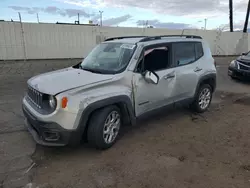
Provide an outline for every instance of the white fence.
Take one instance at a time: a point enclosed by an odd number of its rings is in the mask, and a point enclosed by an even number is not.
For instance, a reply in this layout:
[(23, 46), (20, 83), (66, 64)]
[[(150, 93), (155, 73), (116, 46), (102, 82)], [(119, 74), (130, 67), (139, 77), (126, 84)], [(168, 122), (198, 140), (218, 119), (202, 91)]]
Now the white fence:
[(240, 32), (233, 32), (235, 33), (216, 31), (192, 30), (173, 30), (165, 29), (143, 28), (104, 27), (93, 26), (73, 25), (49, 24), (23, 23), (12, 22), (0, 22), (0, 60), (31, 59), (46, 59), (69, 58), (81, 58), (87, 55), (90, 50), (97, 44), (105, 38), (117, 36), (138, 35), (157, 35), (186, 34), (201, 35), (209, 44), (213, 55), (237, 55), (243, 52), (249, 51), (250, 45), (250, 39), (248, 35)]

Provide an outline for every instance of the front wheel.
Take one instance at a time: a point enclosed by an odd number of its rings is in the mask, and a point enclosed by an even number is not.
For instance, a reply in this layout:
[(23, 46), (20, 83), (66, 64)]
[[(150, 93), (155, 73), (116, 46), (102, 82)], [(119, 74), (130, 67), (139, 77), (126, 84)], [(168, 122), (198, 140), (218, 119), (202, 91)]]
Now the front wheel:
[(198, 92), (196, 96), (195, 97), (194, 101), (191, 106), (196, 112), (201, 113), (205, 112), (209, 107), (212, 99), (212, 89), (210, 85), (206, 84), (205, 84), (200, 87)]
[(88, 141), (90, 144), (98, 149), (106, 149), (111, 147), (116, 141), (120, 131), (121, 121), (121, 114), (120, 109), (116, 106), (109, 106), (102, 109), (96, 111), (92, 116), (89, 122), (88, 129)]

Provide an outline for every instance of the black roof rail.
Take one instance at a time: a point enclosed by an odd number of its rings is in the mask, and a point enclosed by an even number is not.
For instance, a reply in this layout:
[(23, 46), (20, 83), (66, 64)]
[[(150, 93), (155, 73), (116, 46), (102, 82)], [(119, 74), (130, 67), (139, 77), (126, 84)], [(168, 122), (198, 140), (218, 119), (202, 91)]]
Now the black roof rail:
[(161, 35), (157, 36), (151, 36), (145, 37), (138, 42), (145, 42), (153, 40), (158, 40), (163, 38), (172, 37), (180, 37), (191, 38), (202, 39), (202, 38), (201, 36), (191, 35)]
[(148, 36), (120, 36), (118, 37), (114, 37), (105, 39), (105, 41), (108, 41), (120, 39), (133, 38), (144, 38)]

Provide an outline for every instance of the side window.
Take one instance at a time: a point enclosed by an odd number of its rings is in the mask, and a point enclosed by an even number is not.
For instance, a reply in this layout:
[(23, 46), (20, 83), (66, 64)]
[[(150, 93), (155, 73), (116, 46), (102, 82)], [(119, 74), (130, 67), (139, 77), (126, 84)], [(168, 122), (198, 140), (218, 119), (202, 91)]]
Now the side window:
[(185, 65), (191, 63), (196, 60), (195, 47), (195, 43), (189, 42), (184, 43), (184, 42), (182, 43), (174, 43), (175, 55), (175, 64), (178, 66)]
[(143, 56), (141, 56), (137, 69), (137, 73), (138, 72), (146, 70), (151, 71), (156, 71), (166, 69), (169, 67), (170, 67), (170, 52), (169, 47), (165, 46), (160, 47), (146, 48), (144, 51), (144, 70), (142, 70), (142, 64)]
[(198, 59), (204, 55), (202, 43), (200, 42), (196, 42), (195, 45), (196, 59)]

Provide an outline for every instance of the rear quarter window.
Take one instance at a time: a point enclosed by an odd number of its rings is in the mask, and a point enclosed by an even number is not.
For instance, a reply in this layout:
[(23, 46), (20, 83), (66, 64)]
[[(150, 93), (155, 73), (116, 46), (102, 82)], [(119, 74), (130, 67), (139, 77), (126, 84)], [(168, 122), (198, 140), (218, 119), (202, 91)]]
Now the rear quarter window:
[(195, 49), (195, 44), (190, 42), (180, 42), (178, 43), (174, 43), (174, 55), (175, 63), (178, 67), (179, 66), (185, 65), (191, 63), (196, 60)]
[(200, 58), (204, 55), (203, 47), (201, 42), (180, 42), (176, 43), (173, 43), (174, 47), (174, 64), (177, 66), (181, 66), (189, 64), (194, 62)]
[(197, 42), (195, 43), (195, 47), (196, 59), (202, 58), (201, 57), (204, 55), (202, 43), (201, 42)]

